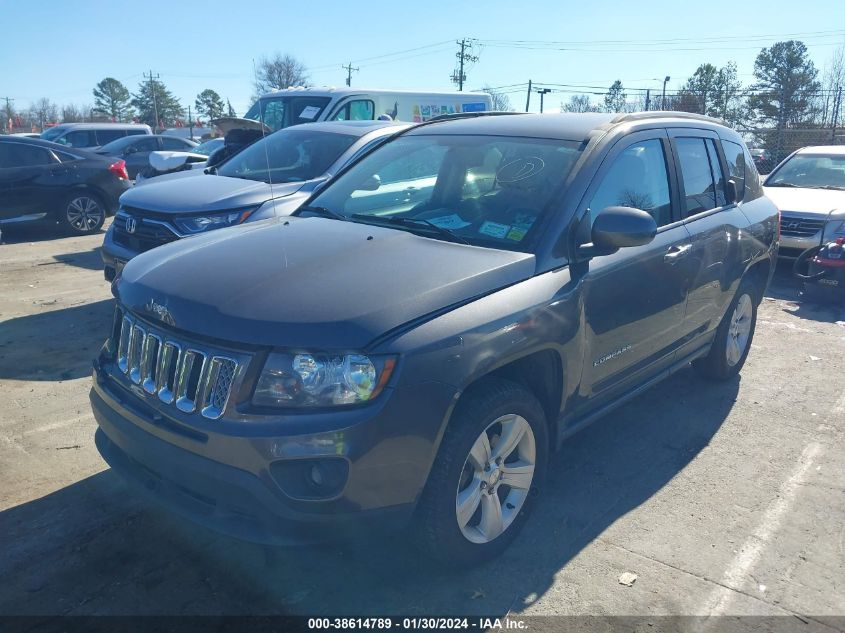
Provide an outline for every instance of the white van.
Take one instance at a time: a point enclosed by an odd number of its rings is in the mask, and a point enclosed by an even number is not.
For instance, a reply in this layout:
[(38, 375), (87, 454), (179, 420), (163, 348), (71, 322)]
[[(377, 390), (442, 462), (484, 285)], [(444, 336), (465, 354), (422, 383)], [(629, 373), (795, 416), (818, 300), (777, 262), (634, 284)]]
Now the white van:
[(375, 89), (331, 88), (289, 88), (264, 95), (249, 109), (244, 118), (254, 121), (261, 121), (271, 131), (298, 124), (320, 121), (351, 120), (376, 120), (382, 115), (388, 115), (394, 120), (419, 123), (443, 114), (489, 111), (493, 108), (490, 94), (477, 92), (423, 92)]

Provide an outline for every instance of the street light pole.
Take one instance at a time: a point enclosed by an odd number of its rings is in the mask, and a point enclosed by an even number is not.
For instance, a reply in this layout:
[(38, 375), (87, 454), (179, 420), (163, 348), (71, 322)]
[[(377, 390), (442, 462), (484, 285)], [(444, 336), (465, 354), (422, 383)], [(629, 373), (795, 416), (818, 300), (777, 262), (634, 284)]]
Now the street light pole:
[(663, 83), (661, 106), (661, 110), (665, 110), (665, 106), (666, 86), (667, 84), (670, 79), (670, 76), (665, 76)]
[(548, 88), (538, 88), (540, 89), (536, 89), (536, 93), (537, 91), (540, 96), (541, 101), (540, 102), (540, 113), (543, 113), (544, 101), (544, 95), (551, 92), (552, 90)]

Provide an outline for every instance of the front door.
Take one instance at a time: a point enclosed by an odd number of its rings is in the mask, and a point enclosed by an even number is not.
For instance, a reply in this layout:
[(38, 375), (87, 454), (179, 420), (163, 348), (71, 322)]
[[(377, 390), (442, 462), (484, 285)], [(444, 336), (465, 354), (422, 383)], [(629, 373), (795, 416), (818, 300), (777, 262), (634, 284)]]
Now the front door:
[(51, 211), (48, 207), (52, 172), (52, 168), (60, 165), (47, 148), (23, 143), (10, 142), (0, 144), (0, 219), (7, 219)]
[(589, 402), (583, 404), (591, 408), (634, 386), (672, 363), (682, 335), (689, 276), (690, 235), (678, 215), (677, 191), (667, 133), (663, 129), (632, 134), (618, 143), (604, 161), (586, 196), (585, 213), (591, 222), (602, 209), (611, 206), (635, 207), (649, 212), (655, 219), (659, 231), (653, 241), (643, 246), (623, 248), (611, 255), (595, 257), (590, 261), (582, 279), (585, 321), (585, 357), (580, 392)]

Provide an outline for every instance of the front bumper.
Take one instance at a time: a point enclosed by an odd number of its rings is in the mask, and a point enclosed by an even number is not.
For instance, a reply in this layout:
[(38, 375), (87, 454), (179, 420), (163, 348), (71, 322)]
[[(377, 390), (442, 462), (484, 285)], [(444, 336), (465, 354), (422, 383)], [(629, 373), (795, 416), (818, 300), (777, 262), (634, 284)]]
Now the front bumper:
[(119, 266), (119, 262), (124, 264), (140, 253), (116, 243), (114, 239), (114, 221), (106, 232), (101, 250), (101, 256), (104, 267), (104, 276), (106, 280), (110, 282), (114, 280), (118, 271)]
[[(435, 453), (442, 421), (453, 400), (453, 389), (439, 383), (427, 383), (416, 389), (395, 389), (382, 403), (336, 414), (334, 428), (326, 429), (326, 414), (313, 414), (315, 426), (321, 430), (310, 435), (284, 433), (285, 420), (260, 420), (254, 428), (243, 428), (220, 419), (192, 429), (177, 418), (169, 418), (123, 386), (97, 361), (90, 398), (98, 429), (96, 439), (98, 450), (115, 471), (169, 509), (217, 531), (249, 541), (281, 545), (351, 538), (399, 528), (410, 519)], [(288, 482), (279, 480), (279, 464), (340, 458), (348, 463), (348, 473), (340, 492), (324, 498), (300, 499), (288, 494)], [(297, 416), (296, 428), (300, 427), (307, 414)], [(221, 425), (221, 432), (208, 431), (211, 425)]]

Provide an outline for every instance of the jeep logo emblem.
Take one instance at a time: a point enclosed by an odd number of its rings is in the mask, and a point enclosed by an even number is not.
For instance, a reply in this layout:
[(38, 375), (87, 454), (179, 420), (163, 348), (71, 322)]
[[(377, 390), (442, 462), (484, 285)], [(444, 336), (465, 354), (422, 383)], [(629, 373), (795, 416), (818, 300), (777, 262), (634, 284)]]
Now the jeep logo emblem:
[(137, 226), (137, 220), (132, 217), (127, 217), (125, 224), (125, 228), (127, 232), (131, 234), (135, 233)]

